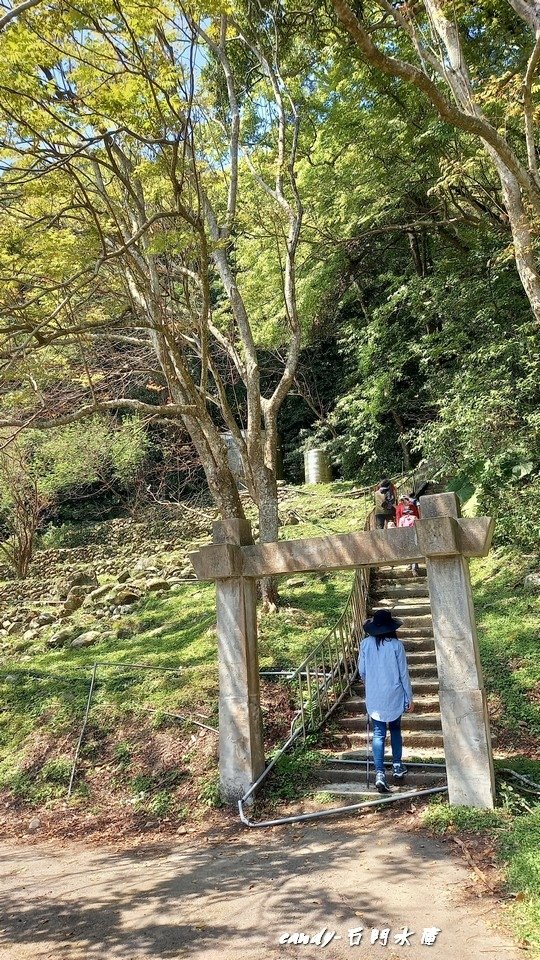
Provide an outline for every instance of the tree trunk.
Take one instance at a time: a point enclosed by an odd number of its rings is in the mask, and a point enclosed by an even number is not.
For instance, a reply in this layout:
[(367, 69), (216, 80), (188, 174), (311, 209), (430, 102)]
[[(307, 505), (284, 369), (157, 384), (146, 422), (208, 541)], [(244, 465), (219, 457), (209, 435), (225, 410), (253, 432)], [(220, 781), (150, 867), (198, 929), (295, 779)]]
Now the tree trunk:
[(411, 458), (409, 449), (404, 437), (405, 430), (402, 418), (396, 411), (392, 411), (392, 416), (397, 429), (398, 439), (402, 451), (403, 467), (406, 472), (411, 469)]
[(237, 484), (229, 465), (226, 447), (206, 408), (202, 405), (192, 382), (182, 382), (182, 375), (187, 376), (171, 354), (170, 349), (161, 335), (152, 331), (151, 339), (155, 353), (167, 383), (170, 394), (175, 402), (185, 403), (187, 397), (200, 409), (197, 416), (184, 415), (182, 419), (200, 458), (211, 495), (223, 519), (246, 519)]
[(508, 216), (512, 234), (516, 267), (523, 287), (529, 301), (536, 320), (540, 322), (540, 277), (534, 247), (534, 242), (530, 220), (527, 214), (519, 186), (514, 177), (502, 163), (493, 157), (501, 182), (505, 205)]
[[(279, 521), (277, 489), (275, 474), (265, 466), (262, 487), (259, 494), (259, 534), (261, 543), (271, 543), (278, 541), (279, 529)], [(279, 597), (276, 578), (266, 577), (261, 580), (261, 589), (263, 608), (267, 612), (276, 610), (279, 603)]]

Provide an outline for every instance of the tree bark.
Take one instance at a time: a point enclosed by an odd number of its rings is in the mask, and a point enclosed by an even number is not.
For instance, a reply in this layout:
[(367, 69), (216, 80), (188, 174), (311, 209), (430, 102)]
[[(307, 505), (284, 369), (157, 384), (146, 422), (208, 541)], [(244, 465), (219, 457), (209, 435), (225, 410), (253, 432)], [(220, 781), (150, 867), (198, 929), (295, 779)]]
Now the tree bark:
[(404, 424), (401, 416), (396, 411), (392, 410), (392, 415), (397, 431), (398, 439), (402, 452), (403, 464), (404, 470), (408, 471), (411, 466), (411, 458), (409, 449), (404, 437)]
[[(277, 489), (275, 473), (264, 464), (261, 475), (261, 484), (259, 496), (259, 534), (261, 543), (269, 543), (278, 541), (279, 531), (279, 519)], [(261, 580), (261, 590), (263, 609), (267, 612), (274, 612), (279, 603), (279, 596), (276, 578), (268, 577)]]

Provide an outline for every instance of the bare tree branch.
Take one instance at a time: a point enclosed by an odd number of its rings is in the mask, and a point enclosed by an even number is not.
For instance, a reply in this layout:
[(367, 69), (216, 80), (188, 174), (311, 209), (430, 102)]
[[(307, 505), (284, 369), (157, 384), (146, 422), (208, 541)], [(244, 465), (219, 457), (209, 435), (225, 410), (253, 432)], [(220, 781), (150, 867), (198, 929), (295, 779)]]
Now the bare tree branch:
[(0, 18), (0, 30), (2, 30), (15, 18), (27, 10), (38, 5), (44, 1), (42, 0), (23, 0), (23, 2), (9, 10)]
[(35, 429), (48, 429), (60, 427), (93, 416), (97, 413), (124, 409), (154, 417), (178, 418), (195, 413), (195, 407), (181, 404), (152, 405), (137, 400), (125, 398), (120, 398), (116, 400), (100, 401), (80, 407), (77, 411), (65, 415), (44, 417), (34, 415), (25, 420), (12, 418), (0, 419), (0, 428), (23, 428), (29, 426)]

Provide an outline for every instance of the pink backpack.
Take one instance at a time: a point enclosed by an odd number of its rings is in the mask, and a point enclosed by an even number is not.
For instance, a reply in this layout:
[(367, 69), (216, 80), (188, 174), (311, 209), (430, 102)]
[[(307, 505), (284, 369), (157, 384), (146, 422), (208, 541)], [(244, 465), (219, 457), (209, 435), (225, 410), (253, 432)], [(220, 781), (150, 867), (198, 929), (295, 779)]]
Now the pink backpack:
[(399, 522), (399, 527), (410, 527), (414, 525), (416, 521), (416, 516), (412, 513), (408, 514), (404, 514), (400, 517)]

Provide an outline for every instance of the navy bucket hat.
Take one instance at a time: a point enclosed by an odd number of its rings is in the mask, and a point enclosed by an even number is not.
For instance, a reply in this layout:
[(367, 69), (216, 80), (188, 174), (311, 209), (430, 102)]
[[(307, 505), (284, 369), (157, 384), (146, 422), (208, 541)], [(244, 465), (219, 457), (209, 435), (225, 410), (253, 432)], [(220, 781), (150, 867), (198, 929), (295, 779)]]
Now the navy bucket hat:
[(377, 636), (397, 629), (402, 625), (402, 621), (392, 616), (392, 611), (388, 609), (381, 609), (374, 612), (373, 616), (364, 623), (364, 629), (367, 635)]

